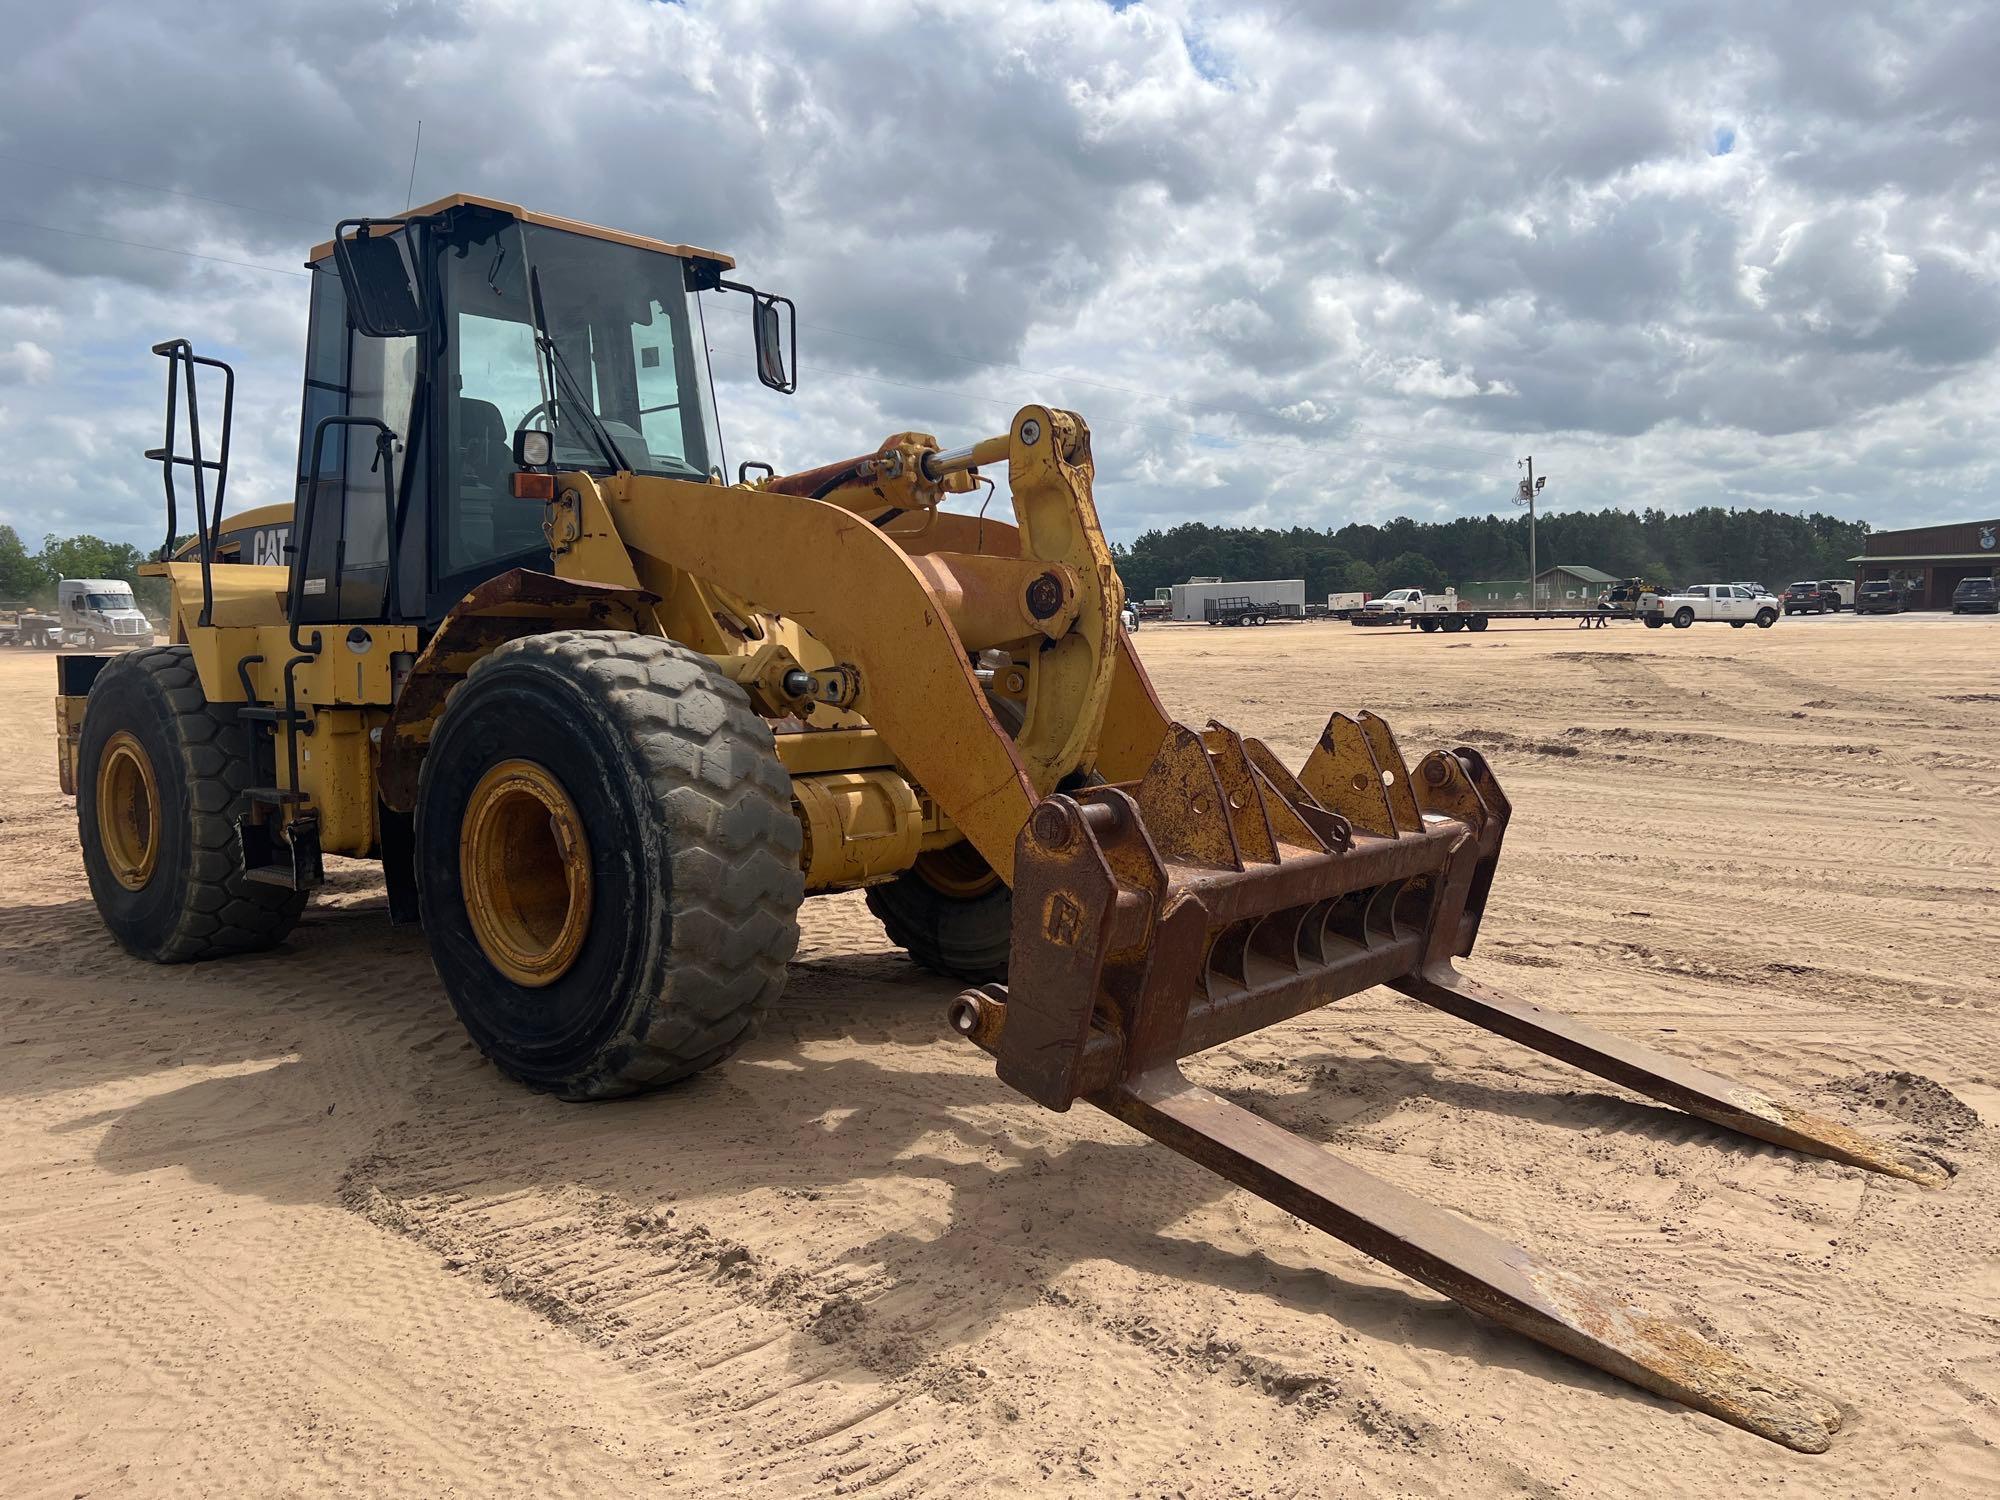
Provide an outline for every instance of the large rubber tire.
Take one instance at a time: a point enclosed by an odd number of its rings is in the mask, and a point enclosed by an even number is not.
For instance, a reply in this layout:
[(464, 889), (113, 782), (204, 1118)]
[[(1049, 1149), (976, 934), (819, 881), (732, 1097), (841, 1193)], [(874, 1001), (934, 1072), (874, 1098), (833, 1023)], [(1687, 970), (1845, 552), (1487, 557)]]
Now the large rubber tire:
[[(247, 879), (234, 826), (246, 789), (262, 781), (249, 757), (247, 737), (231, 705), (210, 705), (202, 690), (190, 650), (185, 645), (138, 648), (111, 659), (98, 674), (89, 693), (78, 749), (77, 806), (84, 865), (93, 897), (106, 926), (128, 952), (159, 964), (194, 961), (266, 949), (286, 937), (302, 913), (307, 895)], [(108, 742), (122, 734), (134, 741), (149, 767), (155, 814), (151, 868), (139, 889), (128, 888), (113, 872), (99, 821), (99, 775)]]
[(1672, 618), (1672, 623), (1675, 628), (1690, 628), (1695, 619), (1691, 609), (1683, 608)]
[[(448, 700), (421, 769), (415, 825), (420, 905), (434, 964), (456, 1012), (481, 1051), (511, 1077), (569, 1099), (602, 1099), (662, 1086), (717, 1064), (743, 1045), (780, 991), (798, 939), (801, 831), (769, 727), (707, 657), (662, 639), (621, 632), (569, 630), (508, 642), (480, 661)], [(591, 904), (580, 946), (566, 969), (544, 985), (518, 984), (487, 958), (467, 909), (459, 849), (465, 814), (482, 777), (509, 759), (545, 767), (572, 803), (589, 851)]]
[(913, 961), (926, 970), (974, 985), (1003, 981), (1007, 975), (1011, 936), (1011, 890), (996, 878), (987, 890), (967, 890), (977, 884), (972, 866), (984, 867), (967, 845), (923, 857), (921, 865), (965, 866), (955, 871), (962, 894), (942, 889), (926, 876), (925, 867), (906, 871), (893, 880), (866, 888), (866, 902), (892, 942), (908, 951)]
[(1760, 628), (1769, 628), (1776, 622), (1777, 616), (1775, 612), (1767, 608), (1760, 611), (1755, 618), (1755, 624)]

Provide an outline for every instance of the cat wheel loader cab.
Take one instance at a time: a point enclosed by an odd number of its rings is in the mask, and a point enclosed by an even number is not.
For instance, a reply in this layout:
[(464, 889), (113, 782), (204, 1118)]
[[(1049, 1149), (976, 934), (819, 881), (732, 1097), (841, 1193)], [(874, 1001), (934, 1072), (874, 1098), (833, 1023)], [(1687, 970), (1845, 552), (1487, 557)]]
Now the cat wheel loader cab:
[[(995, 1054), (1000, 1079), (1053, 1110), (1087, 1102), (1469, 1306), (1612, 1373), (1805, 1451), (1825, 1448), (1839, 1413), (1827, 1399), (1480, 1232), (1186, 1081), (1179, 1059), (1379, 984), (1754, 1138), (1925, 1183), (1940, 1171), (1714, 1074), (1477, 985), (1453, 966), (1473, 949), (1511, 811), (1494, 772), (1473, 749), (1435, 749), (1411, 767), (1379, 717), (1338, 712), (1296, 773), (1258, 740), (1169, 721), (1120, 623), (1125, 598), (1094, 505), (1091, 435), (1075, 413), (1029, 404), (1001, 432), (956, 447), (907, 431), (847, 458), (784, 474), (750, 461), (728, 476), (703, 330), (711, 297), (749, 297), (758, 378), (789, 392), (796, 366), (790, 302), (729, 279), (726, 255), (459, 196), (389, 220), (346, 220), (313, 255), (298, 470), (289, 508), (224, 523), (234, 374), (181, 339), (155, 346), (168, 365), (165, 484), (172, 644), (59, 662), (58, 730), (91, 887), (108, 929), (133, 954), (163, 962), (220, 957), (280, 942), (333, 855), (381, 862), (392, 920), (421, 921), (443, 990), (484, 1053), (513, 1078), (579, 1100), (661, 1085), (727, 1059), (782, 988), (805, 895), (854, 888), (916, 961), (969, 985), (949, 1010), (953, 1030)], [(949, 509), (984, 483), (1005, 490), (1012, 520)], [(204, 435), (197, 385), (221, 380), (221, 416)], [(173, 552), (185, 503), (196, 540)]]

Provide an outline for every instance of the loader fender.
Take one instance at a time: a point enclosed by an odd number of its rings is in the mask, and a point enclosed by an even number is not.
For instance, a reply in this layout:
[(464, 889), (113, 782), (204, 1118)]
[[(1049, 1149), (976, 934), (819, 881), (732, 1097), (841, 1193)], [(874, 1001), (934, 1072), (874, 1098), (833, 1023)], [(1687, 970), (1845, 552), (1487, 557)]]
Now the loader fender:
[(408, 813), (415, 809), (420, 762), (448, 697), (479, 661), (505, 642), (567, 626), (630, 629), (641, 627), (658, 597), (642, 589), (566, 578), (518, 568), (479, 585), (450, 610), (415, 661), (397, 697), (382, 738), (378, 767), (381, 798), (393, 810)]

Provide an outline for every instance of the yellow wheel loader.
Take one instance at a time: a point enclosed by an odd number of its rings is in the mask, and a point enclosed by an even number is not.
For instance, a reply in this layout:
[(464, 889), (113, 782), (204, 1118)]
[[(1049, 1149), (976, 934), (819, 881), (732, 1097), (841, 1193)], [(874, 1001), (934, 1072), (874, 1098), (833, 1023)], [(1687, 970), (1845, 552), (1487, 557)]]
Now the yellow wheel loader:
[[(1073, 412), (1028, 405), (998, 434), (954, 449), (916, 432), (802, 473), (725, 462), (703, 324), (712, 297), (747, 297), (759, 379), (789, 391), (797, 362), (792, 304), (733, 280), (728, 256), (461, 195), (390, 219), (343, 221), (313, 255), (298, 479), (289, 514), (224, 523), (233, 373), (179, 339), (155, 346), (167, 362), (166, 484), (172, 645), (59, 662), (58, 730), (93, 897), (116, 940), (154, 962), (215, 958), (281, 942), (333, 854), (382, 862), (391, 920), (420, 921), (449, 1001), (486, 1056), (515, 1079), (578, 1100), (664, 1085), (728, 1058), (783, 986), (805, 895), (861, 887), (894, 942), (966, 986), (945, 1020), (996, 1058), (999, 1079), (1054, 1111), (1087, 1102), (1478, 1312), (1625, 1379), (1806, 1452), (1825, 1449), (1840, 1414), (1827, 1398), (1506, 1244), (1186, 1080), (1181, 1058), (1379, 984), (1752, 1138), (1927, 1184), (1943, 1172), (1721, 1077), (1475, 984), (1454, 967), (1473, 947), (1511, 811), (1494, 773), (1474, 749), (1435, 749), (1410, 766), (1381, 718), (1338, 712), (1296, 772), (1254, 738), (1169, 721), (1120, 623), (1124, 597), (1093, 503), (1090, 433)], [(1005, 486), (1012, 520), (944, 508), (947, 500)], [(222, 420), (204, 438), (197, 385), (223, 381)], [(184, 502), (197, 540), (174, 552)]]

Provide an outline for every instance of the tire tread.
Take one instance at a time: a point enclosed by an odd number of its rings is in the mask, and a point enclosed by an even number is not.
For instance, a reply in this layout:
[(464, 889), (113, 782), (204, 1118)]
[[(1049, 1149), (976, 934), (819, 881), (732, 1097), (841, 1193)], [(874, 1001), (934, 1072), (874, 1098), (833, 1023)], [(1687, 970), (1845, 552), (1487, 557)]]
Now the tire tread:
[(570, 1098), (607, 1098), (662, 1086), (718, 1063), (746, 1042), (782, 989), (799, 934), (801, 828), (793, 810), (789, 775), (776, 755), (773, 734), (741, 688), (701, 654), (663, 638), (613, 631), (561, 630), (506, 642), (473, 666), (453, 697), (509, 663), (537, 657), (593, 701), (619, 729), (648, 790), (656, 819), (673, 832), (670, 872), (671, 931), (664, 993), (632, 1012), (628, 1024), (602, 1047), (590, 1065), (556, 1084), (527, 1080)]
[[(198, 961), (267, 949), (283, 940), (297, 923), (309, 895), (251, 881), (242, 867), (232, 815), (246, 790), (259, 782), (232, 708), (207, 702), (188, 646), (161, 645), (128, 650), (108, 665), (98, 680), (117, 672), (146, 674), (169, 716), (171, 732), (181, 751), (181, 771), (189, 791), (191, 832), (187, 893), (173, 931), (157, 950), (142, 955), (162, 963)], [(155, 775), (169, 775), (176, 767), (156, 767)]]

